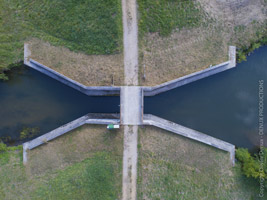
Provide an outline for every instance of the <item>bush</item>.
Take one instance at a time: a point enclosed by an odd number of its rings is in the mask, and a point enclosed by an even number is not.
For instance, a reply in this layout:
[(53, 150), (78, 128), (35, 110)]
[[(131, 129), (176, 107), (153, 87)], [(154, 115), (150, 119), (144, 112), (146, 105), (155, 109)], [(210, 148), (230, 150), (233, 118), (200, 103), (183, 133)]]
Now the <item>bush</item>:
[(258, 154), (256, 154), (253, 156), (249, 153), (247, 149), (241, 148), (240, 148), (236, 150), (236, 157), (242, 164), (242, 170), (245, 176), (246, 175), (248, 177), (252, 177), (256, 179), (261, 178), (259, 177), (266, 179), (267, 177), (267, 148), (263, 148)]
[(0, 80), (4, 80), (4, 81), (8, 80), (8, 78), (4, 73), (0, 73)]
[(6, 152), (7, 151), (7, 147), (6, 144), (5, 144), (2, 142), (0, 142), (0, 153)]
[(20, 139), (22, 139), (22, 140), (27, 138), (31, 138), (37, 135), (40, 131), (41, 130), (37, 127), (31, 128), (26, 127), (28, 128), (23, 128), (23, 129), (20, 133)]

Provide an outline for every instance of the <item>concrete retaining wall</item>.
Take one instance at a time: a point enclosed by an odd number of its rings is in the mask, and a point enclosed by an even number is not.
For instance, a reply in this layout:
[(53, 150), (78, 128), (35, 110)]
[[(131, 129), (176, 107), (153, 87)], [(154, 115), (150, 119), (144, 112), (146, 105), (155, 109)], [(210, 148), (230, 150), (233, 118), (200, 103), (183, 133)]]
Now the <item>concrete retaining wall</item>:
[(42, 73), (47, 75), (52, 78), (57, 80), (87, 95), (98, 96), (115, 95), (119, 95), (120, 93), (120, 87), (106, 86), (85, 86), (55, 71), (50, 68), (45, 66), (38, 62), (31, 59), (29, 61), (25, 63), (28, 66)]
[(153, 96), (160, 93), (179, 87), (184, 85), (201, 79), (218, 73), (232, 68), (236, 66), (236, 47), (234, 46), (230, 46), (229, 49), (229, 61), (219, 64), (220, 65), (213, 66), (204, 70), (187, 75), (171, 81), (166, 82), (162, 84), (152, 87), (143, 87), (145, 97), (146, 96)]
[(152, 125), (183, 136), (192, 139), (206, 144), (222, 150), (226, 151), (230, 153), (230, 159), (232, 164), (234, 165), (235, 163), (235, 146), (231, 144), (215, 138), (199, 132), (189, 128), (180, 125), (163, 119), (149, 114), (145, 114), (144, 116), (143, 123), (145, 125)]
[(23, 163), (26, 164), (27, 162), (27, 150), (30, 150), (48, 142), (72, 130), (85, 124), (120, 124), (119, 115), (120, 114), (88, 114), (75, 120), (58, 128), (47, 133), (43, 135), (25, 143), (23, 143)]
[(29, 49), (29, 46), (26, 42), (24, 45), (24, 64), (42, 73), (47, 75), (52, 78), (57, 80), (87, 95), (96, 96), (118, 95), (120, 95), (120, 87), (114, 86), (86, 86), (75, 81), (67, 77), (36, 61), (30, 58), (31, 53)]

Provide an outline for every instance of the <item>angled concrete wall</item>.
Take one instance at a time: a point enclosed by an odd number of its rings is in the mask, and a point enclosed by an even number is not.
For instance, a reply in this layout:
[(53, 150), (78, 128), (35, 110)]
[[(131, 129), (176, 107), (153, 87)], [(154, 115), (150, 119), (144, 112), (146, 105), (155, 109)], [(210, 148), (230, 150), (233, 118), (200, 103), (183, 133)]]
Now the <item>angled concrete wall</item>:
[(47, 75), (52, 78), (61, 82), (62, 83), (67, 85), (87, 95), (96, 96), (118, 95), (120, 94), (120, 87), (106, 86), (85, 86), (55, 71), (50, 68), (45, 66), (38, 62), (31, 59), (29, 61), (24, 64), (42, 73)]
[(156, 86), (150, 87), (143, 87), (145, 97), (146, 96), (153, 96), (160, 93), (176, 88), (195, 81), (199, 80), (204, 78), (232, 68), (236, 66), (236, 47), (234, 46), (230, 46), (229, 49), (229, 61), (220, 64), (203, 70), (201, 71), (190, 74), (164, 83)]
[(96, 96), (121, 95), (120, 94), (120, 87), (112, 86), (86, 86), (77, 82), (67, 77), (36, 61), (30, 58), (31, 53), (29, 49), (29, 46), (26, 42), (24, 45), (24, 64), (56, 80), (60, 81), (60, 82), (69, 86), (87, 95)]
[(27, 162), (27, 150), (30, 150), (48, 142), (72, 130), (85, 124), (120, 124), (119, 115), (120, 114), (88, 114), (86, 115), (81, 117), (56, 129), (53, 130), (45, 134), (30, 141), (23, 143), (23, 163), (26, 164)]
[(146, 125), (152, 125), (180, 135), (206, 144), (230, 153), (230, 159), (233, 165), (235, 164), (235, 146), (231, 144), (215, 138), (202, 133), (186, 127), (180, 125), (166, 120), (149, 114), (145, 114), (144, 117), (143, 124)]

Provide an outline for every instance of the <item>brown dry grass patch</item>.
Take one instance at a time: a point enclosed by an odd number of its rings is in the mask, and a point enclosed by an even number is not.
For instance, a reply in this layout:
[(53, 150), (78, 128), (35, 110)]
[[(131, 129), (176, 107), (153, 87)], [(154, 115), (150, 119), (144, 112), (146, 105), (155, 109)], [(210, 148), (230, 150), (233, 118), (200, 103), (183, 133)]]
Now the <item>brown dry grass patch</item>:
[[(230, 158), (229, 154), (223, 151), (214, 148), (199, 142), (189, 139), (167, 131), (162, 129), (157, 128), (152, 126), (146, 126), (140, 130), (139, 139), (141, 147), (141, 154), (144, 154), (154, 156), (160, 159), (166, 160), (172, 162), (178, 162), (189, 167), (197, 168), (198, 171), (204, 170), (210, 167), (218, 167), (223, 170), (231, 168)], [(218, 161), (221, 161), (219, 157), (225, 161), (222, 166)]]
[(29, 48), (31, 51), (31, 58), (42, 64), (43, 64), (60, 73), (84, 85), (89, 86), (112, 86), (110, 85), (119, 86), (124, 84), (124, 79), (123, 54), (105, 55), (88, 55), (81, 53), (73, 52), (68, 49), (64, 47), (58, 47), (50, 45), (48, 42), (45, 42), (38, 39), (33, 39), (28, 42), (29, 44)]
[(150, 86), (159, 84), (205, 69), (211, 65), (215, 65), (224, 62), (228, 60), (228, 46), (233, 45), (238, 47), (249, 46), (253, 41), (257, 40), (256, 32), (260, 29), (264, 29), (264, 22), (266, 18), (263, 11), (267, 9), (262, 0), (224, 0), (220, 1), (214, 0), (198, 0), (202, 9), (206, 13), (206, 17), (200, 27), (183, 29), (173, 31), (171, 35), (166, 37), (162, 37), (157, 33), (148, 33), (139, 40), (139, 55), (140, 81), (141, 85), (145, 85)]

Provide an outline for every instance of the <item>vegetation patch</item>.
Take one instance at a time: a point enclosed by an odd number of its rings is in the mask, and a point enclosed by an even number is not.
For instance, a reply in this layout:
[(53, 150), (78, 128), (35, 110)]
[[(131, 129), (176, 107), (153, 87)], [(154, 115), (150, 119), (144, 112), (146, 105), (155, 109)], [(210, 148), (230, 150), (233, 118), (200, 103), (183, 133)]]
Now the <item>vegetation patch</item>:
[(257, 155), (256, 153), (253, 157), (248, 151), (248, 149), (240, 148), (236, 150), (236, 158), (241, 162), (242, 166), (242, 172), (248, 177), (252, 177), (256, 179), (261, 179), (259, 178), (266, 180), (267, 178), (267, 148), (262, 148), (262, 149)]
[(117, 199), (119, 191), (115, 184), (116, 178), (114, 175), (116, 168), (114, 165), (113, 157), (106, 153), (101, 152), (96, 154), (91, 158), (87, 159), (82, 162), (69, 167), (64, 170), (59, 172), (56, 177), (51, 180), (46, 184), (42, 186), (36, 190), (35, 195), (38, 197), (49, 199), (56, 199), (60, 200), (69, 199), (88, 199), (88, 198), (96, 200), (113, 200)]
[(22, 163), (22, 148), (20, 145), (17, 149), (4, 146), (0, 148), (5, 151), (0, 153), (0, 199), (10, 200), (19, 199), (49, 199), (54, 200), (77, 199), (91, 199), (100, 200), (105, 199), (109, 200), (121, 199), (122, 161), (122, 154), (123, 146), (122, 135), (120, 131), (116, 130), (111, 133), (107, 131), (105, 127), (101, 126), (86, 125), (82, 127), (78, 128), (71, 132), (35, 149), (28, 151), (28, 163), (24, 167)]
[(231, 0), (227, 1), (207, 0), (179, 0), (175, 1), (171, 0), (138, 0), (140, 17), (139, 22), (140, 35), (139, 40), (139, 77), (141, 77), (139, 81), (142, 85), (151, 86), (163, 83), (207, 68), (219, 64), (228, 60), (228, 46), (237, 46), (237, 61), (245, 60), (246, 56), (256, 48), (266, 44), (266, 19), (263, 7), (267, 5), (262, 1), (238, 1)]
[(24, 127), (22, 131), (20, 133), (20, 139), (22, 140), (27, 138), (31, 138), (37, 135), (40, 131), (41, 130), (37, 127), (29, 128), (31, 127)]
[(139, 145), (138, 188), (138, 199), (152, 200), (157, 199), (179, 199), (183, 200), (194, 199), (258, 199), (259, 189), (259, 184), (257, 180), (247, 178), (242, 174), (240, 162), (233, 168), (230, 163), (229, 154), (201, 143), (196, 142), (160, 129), (152, 127), (146, 127), (140, 130)]
[(257, 32), (257, 36), (256, 41), (251, 41), (251, 43), (248, 47), (244, 45), (237, 49), (237, 60), (239, 63), (243, 61), (246, 61), (247, 56), (251, 53), (256, 49), (260, 47), (261, 46), (267, 45), (267, 31), (265, 28), (265, 33), (263, 32), (264, 33)]
[(122, 53), (114, 55), (88, 55), (81, 53), (74, 52), (64, 47), (60, 47), (54, 46), (46, 42), (42, 41), (38, 39), (33, 39), (28, 42), (31, 53), (30, 58), (35, 60), (64, 75), (84, 85), (89, 86), (97, 86), (124, 85), (124, 76), (123, 55)]
[(201, 23), (202, 15), (201, 11), (196, 5), (196, 1), (178, 0), (175, 1), (171, 0), (138, 0), (139, 11), (141, 15), (139, 22), (139, 28), (141, 29), (141, 33), (145, 33), (149, 32), (151, 33), (158, 32), (162, 36), (169, 36), (174, 29), (181, 29), (185, 27), (193, 27), (197, 26)]
[(87, 54), (112, 54), (120, 52), (122, 48), (122, 41), (121, 4), (119, 0), (112, 1), (102, 0), (77, 1), (73, 0), (62, 1), (58, 0), (49, 0), (45, 1), (39, 0), (34, 1), (20, 0), (4, 0), (0, 2), (0, 79), (8, 79), (4, 74), (4, 70), (10, 69), (13, 64), (23, 59), (23, 45), (24, 41), (32, 37), (36, 37), (49, 42), (54, 45), (59, 46), (64, 46), (73, 51), (81, 51)]

